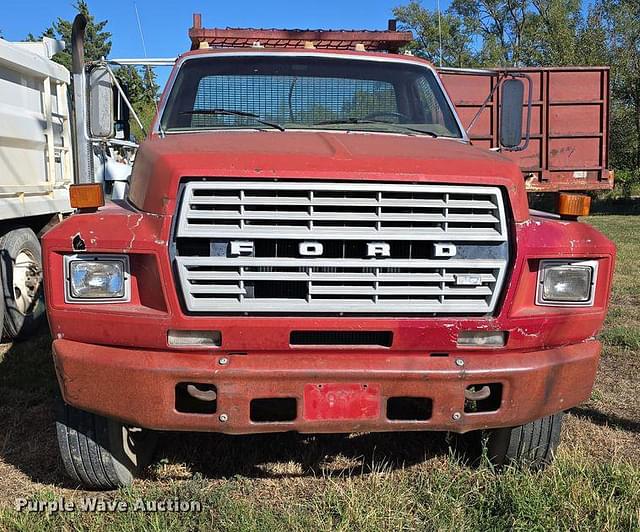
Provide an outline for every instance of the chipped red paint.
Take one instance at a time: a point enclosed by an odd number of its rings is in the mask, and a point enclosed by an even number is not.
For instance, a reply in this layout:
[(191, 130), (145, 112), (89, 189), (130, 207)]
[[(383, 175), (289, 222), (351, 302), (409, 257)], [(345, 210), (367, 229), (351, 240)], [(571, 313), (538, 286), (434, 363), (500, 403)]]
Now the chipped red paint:
[[(593, 339), (602, 326), (607, 308), (615, 257), (615, 245), (588, 224), (529, 216), (524, 180), (518, 166), (506, 158), (456, 140), (390, 134), (270, 130), (181, 134), (147, 140), (138, 152), (130, 189), (130, 203), (110, 204), (93, 213), (75, 214), (50, 230), (43, 239), (46, 302), (54, 344), (54, 359), (63, 397), (73, 406), (148, 428), (238, 433), (292, 430), (307, 432), (344, 432), (364, 430), (448, 430), (461, 432), (488, 427), (512, 426), (574, 406), (590, 396), (601, 345)], [(508, 199), (512, 264), (495, 315), (480, 317), (280, 317), (187, 315), (181, 305), (168, 253), (180, 178), (185, 176), (266, 179), (345, 180), (493, 185), (501, 187)], [(73, 253), (72, 242), (77, 234), (84, 240), (87, 253), (127, 253), (131, 261), (131, 299), (128, 303), (67, 304), (64, 297), (64, 256)], [(599, 261), (594, 306), (584, 308), (556, 308), (535, 306), (538, 261), (551, 258), (588, 259)], [(291, 331), (385, 331), (393, 334), (391, 347), (290, 346)], [(175, 410), (176, 384), (185, 382), (210, 383), (217, 387), (216, 414), (186, 414)], [(355, 395), (353, 406), (341, 414), (323, 408), (305, 417), (305, 388), (322, 383)], [(250, 399), (294, 397), (298, 403), (296, 420), (285, 423), (254, 423), (249, 416)], [(386, 416), (386, 397), (425, 396), (433, 401), (432, 418), (423, 422), (389, 421)], [(496, 412), (464, 413), (464, 389), (471, 384), (502, 383), (502, 404)], [(220, 330), (222, 341), (220, 348), (180, 348), (168, 346), (168, 330)], [(507, 332), (507, 344), (501, 349), (459, 349), (456, 344), (458, 332), (468, 330), (497, 330)]]
[[(289, 349), (290, 330), (355, 329), (393, 331), (394, 335), (392, 350), (404, 351), (418, 348), (433, 351), (454, 351), (457, 330), (465, 329), (509, 330), (509, 348), (527, 350), (580, 342), (597, 334), (604, 318), (608, 301), (615, 249), (612, 243), (592, 227), (584, 223), (550, 220), (533, 217), (514, 226), (517, 254), (503, 301), (496, 316), (484, 318), (421, 318), (217, 317), (189, 316), (182, 311), (173, 278), (167, 246), (171, 223), (171, 216), (145, 214), (111, 204), (95, 213), (74, 215), (52, 229), (44, 236), (47, 301), (51, 328), (54, 336), (83, 342), (157, 349), (167, 349), (166, 331), (170, 328), (183, 329), (220, 329), (223, 334), (223, 350), (228, 351)], [(130, 303), (87, 305), (64, 303), (63, 256), (72, 252), (71, 241), (75, 234), (83, 235), (88, 253), (131, 253), (132, 299)], [(595, 306), (587, 308), (568, 308), (538, 307), (533, 304), (536, 279), (535, 264), (540, 258), (600, 258)], [(97, 338), (97, 331), (104, 330), (104, 337)], [(105, 315), (109, 315), (109, 325), (105, 325)]]
[[(55, 360), (64, 400), (74, 406), (122, 420), (133, 425), (162, 430), (212, 431), (237, 434), (294, 430), (307, 433), (418, 430), (442, 430), (462, 432), (490, 427), (516, 426), (576, 405), (589, 398), (599, 359), (600, 343), (593, 341), (538, 351), (516, 352), (478, 352), (431, 358), (425, 350), (404, 353), (380, 352), (355, 353), (333, 350), (259, 352), (231, 355), (227, 366), (220, 366), (218, 354), (193, 354), (100, 346), (93, 346), (64, 339), (54, 341)], [(352, 386), (356, 383), (380, 388), (377, 408), (356, 419), (318, 419), (304, 416), (304, 389), (311, 383), (325, 383), (329, 381)], [(212, 414), (181, 413), (175, 410), (175, 387), (178, 382), (213, 383), (217, 388), (218, 399), (216, 412)], [(259, 423), (250, 421), (249, 406), (252, 398), (284, 397), (297, 399), (298, 416), (291, 422)], [(386, 419), (385, 398), (403, 396), (426, 397), (433, 400), (432, 417), (425, 421), (394, 421)], [(468, 385), (501, 382), (504, 386), (501, 408), (494, 412), (464, 413), (464, 390)], [(456, 365), (456, 358), (464, 360), (464, 368)], [(220, 421), (219, 414), (227, 414), (226, 421)], [(455, 412), (462, 414), (458, 420), (453, 417)]]
[[(307, 422), (320, 421), (357, 420), (380, 418), (382, 398), (380, 384), (367, 384), (324, 382), (305, 384), (303, 388), (302, 402), (302, 418)], [(367, 380), (360, 377), (359, 381)], [(331, 379), (331, 375), (326, 376)]]
[[(381, 384), (383, 397), (427, 392), (434, 400), (434, 417), (423, 428), (466, 431), (485, 426), (504, 426), (575, 405), (587, 398), (593, 382), (600, 348), (592, 339), (601, 328), (606, 312), (615, 252), (613, 244), (588, 224), (533, 218), (514, 224), (516, 256), (503, 302), (496, 316), (481, 318), (442, 317), (434, 318), (208, 317), (186, 315), (181, 308), (173, 278), (167, 248), (172, 216), (143, 213), (112, 204), (92, 214), (76, 214), (49, 231), (44, 238), (47, 304), (51, 329), (55, 340), (55, 361), (63, 394), (69, 404), (152, 428), (246, 432), (275, 430), (330, 431), (416, 429), (415, 423), (389, 422), (382, 414), (374, 419), (323, 422), (298, 420), (292, 424), (256, 424), (246, 421), (248, 400), (253, 397), (281, 397), (294, 392), (301, 398), (305, 383), (334, 382)], [(71, 241), (75, 234), (81, 234), (90, 253), (130, 253), (132, 273), (132, 301), (126, 304), (74, 305), (64, 304), (63, 255), (72, 252)], [(537, 260), (562, 257), (599, 259), (598, 286), (594, 307), (567, 309), (534, 306)], [(394, 333), (391, 348), (321, 349), (289, 346), (292, 330), (337, 330), (382, 330)], [(211, 416), (177, 413), (172, 405), (175, 384), (192, 380), (218, 385), (219, 404), (234, 414), (226, 424), (213, 423)], [(465, 382), (508, 382), (501, 410), (478, 417), (464, 414), (462, 422), (455, 423), (447, 417), (452, 409), (460, 408)], [(168, 329), (221, 330), (222, 348), (201, 350), (167, 347)], [(456, 348), (456, 337), (459, 330), (505, 330), (509, 337), (505, 349), (490, 351)], [(467, 363), (463, 370), (448, 369), (442, 383), (437, 376), (461, 356)], [(230, 359), (229, 372), (221, 373), (218, 359), (223, 355)], [(430, 353), (449, 353), (447, 358), (430, 357)]]

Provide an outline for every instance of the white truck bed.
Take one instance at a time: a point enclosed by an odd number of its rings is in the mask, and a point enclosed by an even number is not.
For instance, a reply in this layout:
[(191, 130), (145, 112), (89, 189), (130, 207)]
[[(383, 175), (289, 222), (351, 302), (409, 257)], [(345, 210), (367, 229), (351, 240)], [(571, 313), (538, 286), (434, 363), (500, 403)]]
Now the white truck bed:
[(30, 216), (70, 212), (68, 188), (73, 181), (73, 171), (68, 99), (69, 73), (65, 68), (49, 59), (46, 53), (46, 43), (13, 43), (0, 39), (0, 221)]

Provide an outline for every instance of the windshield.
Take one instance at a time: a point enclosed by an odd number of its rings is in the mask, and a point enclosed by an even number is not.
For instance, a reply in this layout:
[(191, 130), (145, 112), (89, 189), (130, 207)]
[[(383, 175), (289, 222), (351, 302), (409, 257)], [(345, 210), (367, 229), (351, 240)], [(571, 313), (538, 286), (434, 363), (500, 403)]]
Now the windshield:
[(184, 62), (173, 85), (161, 121), (162, 130), (169, 133), (199, 130), (245, 128), (323, 129), (377, 131), (461, 138), (462, 134), (451, 109), (431, 69), (406, 62), (381, 61), (309, 56), (302, 55), (280, 55), (194, 58)]

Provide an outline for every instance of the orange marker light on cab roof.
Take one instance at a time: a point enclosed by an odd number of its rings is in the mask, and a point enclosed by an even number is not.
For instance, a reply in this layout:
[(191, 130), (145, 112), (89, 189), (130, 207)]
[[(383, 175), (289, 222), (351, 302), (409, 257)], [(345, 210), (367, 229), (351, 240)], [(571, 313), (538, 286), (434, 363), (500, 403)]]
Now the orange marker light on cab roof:
[(590, 212), (591, 201), (591, 197), (589, 196), (578, 194), (560, 193), (558, 196), (557, 211), (560, 216), (564, 218), (576, 218), (580, 216), (588, 216)]
[(105, 205), (103, 187), (101, 183), (92, 183), (90, 184), (77, 184), (71, 185), (69, 189), (70, 195), (70, 203), (72, 207), (81, 210), (94, 210)]

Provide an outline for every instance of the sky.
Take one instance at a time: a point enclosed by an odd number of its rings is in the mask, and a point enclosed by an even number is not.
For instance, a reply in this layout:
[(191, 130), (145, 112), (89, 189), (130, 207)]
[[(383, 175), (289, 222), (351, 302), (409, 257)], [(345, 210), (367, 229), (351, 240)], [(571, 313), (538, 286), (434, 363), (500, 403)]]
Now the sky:
[[(386, 29), (388, 19), (392, 17), (392, 10), (395, 6), (406, 4), (409, 0), (222, 0), (88, 0), (90, 10), (97, 20), (108, 20), (107, 29), (113, 34), (111, 58), (144, 57), (143, 48), (135, 13), (136, 5), (140, 17), (148, 57), (174, 57), (189, 49), (190, 43), (187, 32), (192, 23), (192, 13), (202, 13), (203, 27), (323, 28), (348, 29)], [(2, 11), (0, 18), (0, 29), (7, 40), (23, 40), (28, 33), (39, 34), (58, 17), (72, 20), (75, 15), (74, 0), (0, 0)], [(438, 0), (422, 0), (423, 6), (434, 9)], [(441, 0), (441, 8), (445, 10), (450, 0)], [(166, 74), (159, 72), (159, 81), (166, 79)]]

